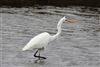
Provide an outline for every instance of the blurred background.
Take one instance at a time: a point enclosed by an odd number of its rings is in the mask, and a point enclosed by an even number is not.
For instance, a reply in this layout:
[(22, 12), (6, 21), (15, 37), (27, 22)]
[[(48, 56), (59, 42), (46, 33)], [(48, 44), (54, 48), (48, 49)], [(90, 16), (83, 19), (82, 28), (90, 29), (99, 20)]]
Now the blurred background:
[(78, 5), (85, 6), (91, 6), (100, 7), (100, 0), (0, 0), (0, 6), (5, 6), (3, 5), (17, 7), (28, 6), (41, 5), (48, 5), (61, 6), (75, 5), (76, 5), (80, 6)]

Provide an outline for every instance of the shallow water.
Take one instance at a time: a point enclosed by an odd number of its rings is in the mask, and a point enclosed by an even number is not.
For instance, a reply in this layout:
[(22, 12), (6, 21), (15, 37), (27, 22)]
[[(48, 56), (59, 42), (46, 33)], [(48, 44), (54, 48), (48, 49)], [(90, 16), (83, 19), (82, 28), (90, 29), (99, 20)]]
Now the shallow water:
[[(0, 50), (1, 55), (0, 58), (2, 59), (1, 62), (2, 67), (57, 67), (78, 66), (86, 66), (84, 67), (92, 66), (99, 67), (100, 65), (100, 12), (99, 14), (100, 8), (93, 8), (91, 11), (90, 8), (82, 7), (70, 7), (64, 8), (56, 7), (52, 7), (48, 6), (50, 7), (42, 7), (41, 9), (31, 8), (9, 8), (11, 9), (5, 8), (1, 8), (0, 12), (1, 22), (1, 34), (0, 34), (2, 37), (1, 42), (2, 46)], [(62, 28), (62, 32), (60, 37), (56, 40), (48, 45), (48, 46), (45, 52), (42, 53), (42, 55), (47, 57), (47, 59), (39, 63), (35, 63), (36, 58), (33, 57), (34, 51), (33, 52), (31, 51), (22, 52), (21, 50), (27, 43), (31, 38), (40, 33), (44, 32), (48, 32), (52, 35), (53, 35), (57, 32), (56, 28), (57, 22), (62, 16), (66, 16), (70, 19), (75, 19), (78, 21), (74, 23), (64, 24), (63, 24)]]

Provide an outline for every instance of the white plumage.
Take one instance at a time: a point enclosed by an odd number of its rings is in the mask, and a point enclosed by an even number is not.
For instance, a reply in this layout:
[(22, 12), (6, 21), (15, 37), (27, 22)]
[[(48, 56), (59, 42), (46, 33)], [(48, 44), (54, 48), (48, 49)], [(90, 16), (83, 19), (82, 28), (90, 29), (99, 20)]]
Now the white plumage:
[[(57, 25), (58, 32), (54, 35), (52, 37), (49, 33), (45, 32), (40, 34), (31, 39), (27, 45), (22, 49), (23, 51), (28, 50), (37, 49), (39, 49), (35, 52), (34, 57), (38, 57), (40, 59), (41, 58), (45, 59), (47, 58), (43, 57), (40, 56), (40, 52), (41, 48), (44, 48), (45, 49), (49, 42), (54, 40), (60, 35), (61, 31), (61, 27), (62, 23), (66, 21), (69, 22), (69, 20), (68, 20), (64, 17), (60, 19)], [(38, 53), (36, 52), (39, 52), (39, 56), (35, 55)]]
[(44, 32), (40, 34), (31, 39), (27, 45), (21, 50), (24, 50), (22, 51), (35, 49), (42, 48), (44, 47), (45, 48), (50, 40), (50, 35), (46, 32)]

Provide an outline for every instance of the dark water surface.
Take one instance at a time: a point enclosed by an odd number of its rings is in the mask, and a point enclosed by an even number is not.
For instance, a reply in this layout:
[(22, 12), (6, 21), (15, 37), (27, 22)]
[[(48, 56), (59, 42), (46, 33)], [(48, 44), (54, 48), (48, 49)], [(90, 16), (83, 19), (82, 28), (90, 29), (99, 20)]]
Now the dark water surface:
[[(1, 24), (1, 34), (0, 34), (2, 37), (1, 42), (2, 46), (0, 50), (1, 55), (0, 58), (3, 60), (0, 60), (2, 62), (1, 65), (3, 67), (71, 67), (69, 66), (73, 67), (76, 66), (76, 67), (80, 66), (79, 67), (85, 66), (83, 67), (100, 67), (100, 12), (99, 14), (100, 8), (91, 8), (81, 7), (83, 8), (77, 7), (70, 7), (66, 8), (54, 7), (43, 7), (40, 9), (33, 8), (29, 7), (31, 8), (1, 8), (0, 12)], [(53, 35), (57, 32), (56, 28), (57, 22), (62, 16), (66, 16), (70, 19), (75, 19), (79, 20), (75, 23), (67, 24), (63, 24), (62, 29), (63, 27), (62, 31), (61, 36), (55, 41), (49, 44), (45, 52), (42, 53), (42, 55), (47, 57), (48, 58), (44, 61), (39, 63), (35, 63), (33, 62), (37, 59), (33, 57), (34, 52), (30, 51), (22, 52), (21, 50), (27, 43), (31, 38), (40, 33), (44, 32), (48, 32), (52, 35)]]

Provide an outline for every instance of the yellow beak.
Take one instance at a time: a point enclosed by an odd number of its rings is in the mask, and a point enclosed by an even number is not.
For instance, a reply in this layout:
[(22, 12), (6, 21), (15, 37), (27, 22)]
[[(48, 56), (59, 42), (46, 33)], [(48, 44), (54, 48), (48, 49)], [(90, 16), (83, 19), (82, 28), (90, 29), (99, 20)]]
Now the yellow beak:
[(66, 18), (65, 23), (72, 23), (77, 22), (77, 20), (71, 19), (67, 19)]

